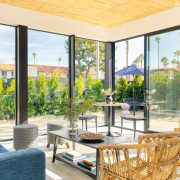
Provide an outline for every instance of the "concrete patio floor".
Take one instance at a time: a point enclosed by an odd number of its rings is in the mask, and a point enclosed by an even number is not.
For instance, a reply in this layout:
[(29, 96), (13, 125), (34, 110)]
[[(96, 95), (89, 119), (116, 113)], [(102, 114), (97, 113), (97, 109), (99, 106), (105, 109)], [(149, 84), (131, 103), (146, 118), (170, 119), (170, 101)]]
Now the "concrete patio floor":
[[(150, 125), (149, 129), (155, 131), (163, 132), (174, 131), (174, 127), (178, 128), (180, 123), (180, 116), (163, 116), (156, 114), (155, 115), (151, 115), (150, 124)], [(30, 124), (34, 124), (38, 125), (39, 129), (39, 135), (42, 135), (47, 133), (47, 123), (53, 121), (65, 121), (63, 116), (45, 115), (47, 116), (32, 117), (28, 119), (28, 123)], [(13, 135), (13, 128), (15, 124), (15, 120), (8, 120), (10, 121), (4, 120), (0, 120), (0, 141), (10, 139), (12, 139)], [(99, 111), (92, 113), (97, 115), (98, 115), (98, 126), (104, 125), (104, 113), (103, 111)], [(115, 125), (117, 126), (121, 126), (121, 118), (120, 118), (122, 111), (120, 110), (116, 110), (115, 113)], [(130, 121), (124, 121), (124, 127), (133, 129), (133, 123)], [(139, 121), (138, 123), (137, 121), (137, 130), (142, 130), (143, 132), (143, 122)], [(90, 120), (89, 122), (88, 120), (88, 127), (90, 128), (95, 127), (95, 122), (94, 120)], [(137, 117), (138, 116), (143, 116), (143, 112), (144, 111), (140, 110), (136, 112)], [(79, 121), (79, 125), (80, 129), (82, 127), (81, 122), (82, 121)], [(89, 114), (92, 114), (90, 111)]]

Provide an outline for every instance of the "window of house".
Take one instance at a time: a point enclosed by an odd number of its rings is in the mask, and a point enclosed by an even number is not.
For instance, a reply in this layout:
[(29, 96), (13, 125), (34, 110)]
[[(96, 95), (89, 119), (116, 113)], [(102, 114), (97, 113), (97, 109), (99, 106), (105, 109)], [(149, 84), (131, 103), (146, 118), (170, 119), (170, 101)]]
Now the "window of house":
[(6, 79), (7, 77), (7, 71), (2, 71), (2, 78)]
[(11, 72), (11, 77), (14, 78), (14, 72)]

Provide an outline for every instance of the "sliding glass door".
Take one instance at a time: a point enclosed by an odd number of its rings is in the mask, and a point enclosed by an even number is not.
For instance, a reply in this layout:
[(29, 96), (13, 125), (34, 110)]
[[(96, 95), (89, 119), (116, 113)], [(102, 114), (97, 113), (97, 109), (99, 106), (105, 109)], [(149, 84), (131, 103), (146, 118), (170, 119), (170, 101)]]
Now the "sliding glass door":
[(147, 100), (149, 104), (148, 112), (149, 122), (149, 130), (158, 131), (172, 131), (176, 128), (180, 128), (180, 67), (180, 62), (179, 58), (180, 54), (180, 30), (171, 31), (159, 34), (152, 35), (147, 37), (147, 81), (146, 86), (148, 95)]
[(13, 128), (15, 125), (15, 27), (10, 26), (0, 25), (0, 140), (10, 139), (12, 138), (12, 134)]

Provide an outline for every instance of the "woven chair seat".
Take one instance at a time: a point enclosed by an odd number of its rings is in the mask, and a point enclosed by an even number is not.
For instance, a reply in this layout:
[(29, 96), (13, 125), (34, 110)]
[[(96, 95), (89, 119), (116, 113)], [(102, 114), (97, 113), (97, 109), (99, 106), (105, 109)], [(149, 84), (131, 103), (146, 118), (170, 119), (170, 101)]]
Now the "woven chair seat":
[[(133, 175), (133, 180), (141, 180), (141, 179), (145, 180), (149, 180), (151, 179), (152, 171), (153, 166), (140, 158), (136, 157), (132, 157), (134, 158), (129, 158), (130, 161), (131, 171)], [(114, 176), (121, 180), (126, 180), (130, 177), (128, 177), (127, 166), (126, 160), (122, 161), (115, 163), (111, 165), (109, 165), (102, 170), (105, 172), (106, 172), (112, 176)]]

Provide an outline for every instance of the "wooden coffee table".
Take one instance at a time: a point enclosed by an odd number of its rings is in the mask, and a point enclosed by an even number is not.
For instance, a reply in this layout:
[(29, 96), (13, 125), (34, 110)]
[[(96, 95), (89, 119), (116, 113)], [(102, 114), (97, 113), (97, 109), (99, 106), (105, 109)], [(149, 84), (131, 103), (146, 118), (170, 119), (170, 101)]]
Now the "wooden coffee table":
[[(125, 141), (118, 137), (114, 137), (104, 136), (106, 137), (102, 140), (98, 141), (85, 141), (79, 138), (78, 135), (69, 135), (68, 131), (66, 128), (65, 130), (49, 131), (50, 134), (51, 132), (54, 136), (55, 134), (55, 140), (53, 157), (52, 161), (54, 164), (55, 160), (57, 160), (61, 161), (70, 165), (82, 171), (83, 172), (96, 180), (99, 180), (100, 178), (100, 163), (99, 146), (101, 144), (106, 145), (110, 145), (124, 143)], [(77, 165), (77, 162), (73, 162), (64, 157), (63, 158), (63, 153), (56, 154), (57, 147), (58, 143), (58, 137), (60, 137), (68, 140), (73, 142), (73, 150), (75, 150), (75, 143), (81, 144), (82, 145), (87, 146), (91, 148), (96, 149), (96, 171), (93, 172), (86, 169), (82, 167)], [(90, 133), (89, 131), (81, 130), (80, 131), (79, 129), (78, 134), (86, 133)], [(85, 156), (89, 157), (88, 155)]]

